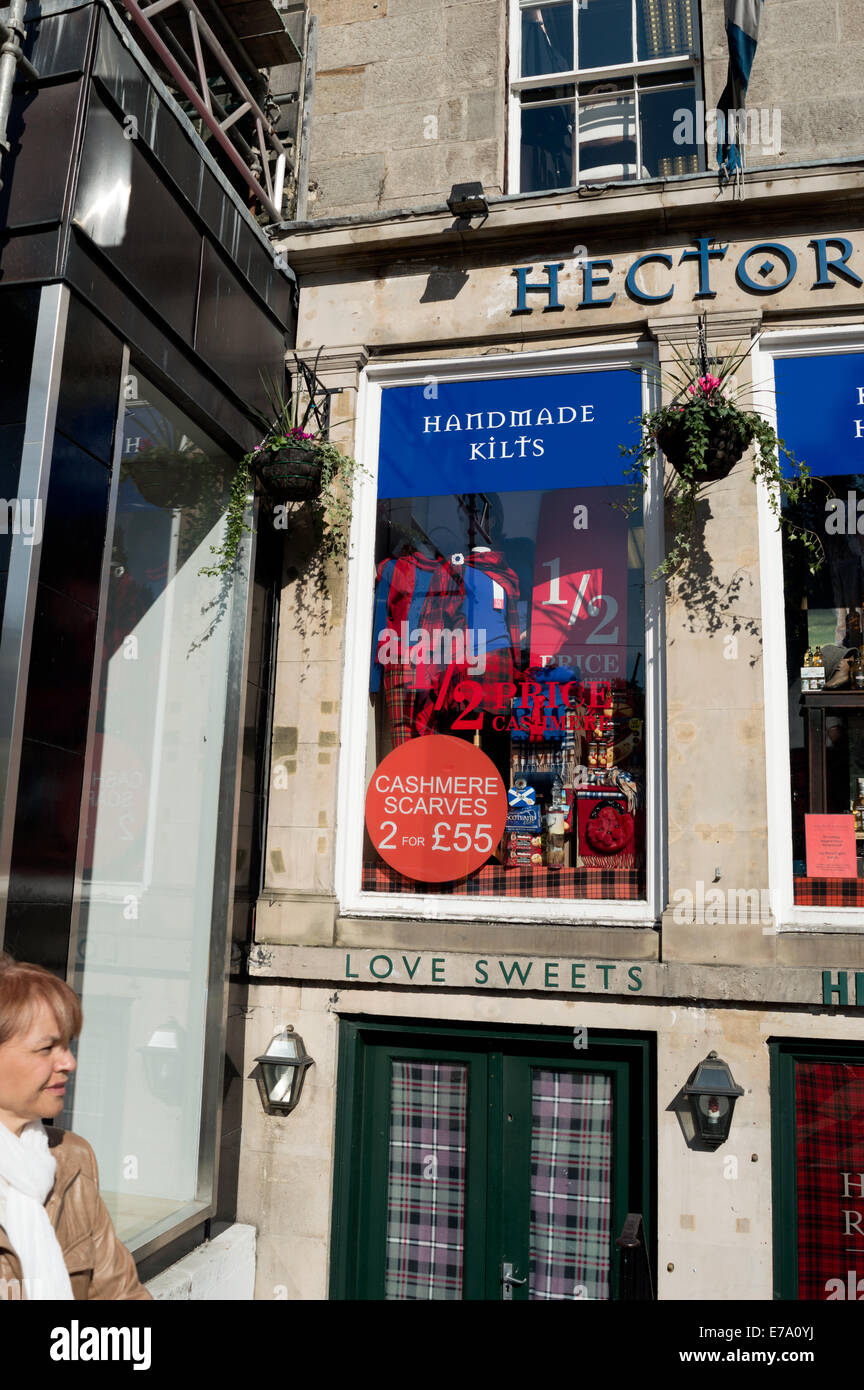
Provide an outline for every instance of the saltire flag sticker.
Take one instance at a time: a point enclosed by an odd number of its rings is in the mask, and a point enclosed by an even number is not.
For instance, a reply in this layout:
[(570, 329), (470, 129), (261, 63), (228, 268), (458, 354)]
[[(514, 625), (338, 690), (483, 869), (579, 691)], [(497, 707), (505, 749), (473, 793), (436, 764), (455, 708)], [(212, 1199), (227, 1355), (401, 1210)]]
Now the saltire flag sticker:
[(720, 133), (717, 150), (717, 160), (721, 173), (727, 180), (744, 167), (736, 137), (736, 114), (744, 110), (750, 75), (756, 51), (764, 0), (725, 0), (725, 17), (729, 56), (727, 82), (717, 106), (723, 121), (718, 122)]

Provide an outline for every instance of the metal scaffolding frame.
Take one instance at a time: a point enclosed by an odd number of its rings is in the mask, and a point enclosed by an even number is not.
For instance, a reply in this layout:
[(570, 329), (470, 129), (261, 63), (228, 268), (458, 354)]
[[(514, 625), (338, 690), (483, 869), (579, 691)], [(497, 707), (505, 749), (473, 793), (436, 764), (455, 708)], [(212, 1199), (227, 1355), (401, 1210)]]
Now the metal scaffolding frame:
[[(122, 0), (123, 6), (179, 89), (191, 104), (217, 143), (265, 210), (277, 221), (281, 220), (281, 209), (288, 155), (269, 118), (228, 56), (222, 44), (193, 0), (156, 0), (142, 8), (137, 0)], [(153, 18), (179, 6), (186, 12), (198, 81), (197, 87), (183, 70), (152, 23)], [(222, 117), (222, 108), (215, 110), (205, 66), (202, 41), (215, 61), (226, 84), (240, 99), (237, 107), (228, 115)], [(255, 120), (257, 154), (264, 180), (263, 187), (244, 152), (225, 133), (247, 113)], [(271, 176), (269, 152), (275, 155), (275, 168)]]
[[(189, 103), (202, 123), (202, 139), (209, 134), (265, 212), (275, 222), (281, 222), (286, 179), (292, 180), (304, 209), (308, 182), (308, 114), (305, 108), (311, 91), (317, 21), (306, 10), (301, 50), (274, 7), (272, 30), (250, 31), (248, 18), (241, 21), (241, 33), (232, 32), (230, 7), (224, 14), (217, 0), (211, 6), (214, 23), (223, 31), (220, 39), (194, 0), (115, 0), (136, 28), (181, 98)], [(0, 20), (0, 183), (3, 156), (9, 153), (7, 132), (13, 86), (20, 76), (36, 82), (40, 76), (22, 52), (26, 40), (25, 13), (27, 0), (11, 0), (5, 22)], [(256, 64), (246, 44), (257, 50), (257, 61), (272, 61), (271, 54), (279, 55), (287, 62), (300, 64), (299, 93), (274, 100), (265, 93), (259, 100), (249, 86)], [(297, 134), (291, 151), (280, 139), (271, 113), (295, 99), (298, 104)], [(241, 73), (244, 62), (248, 65), (247, 79)], [(210, 87), (215, 84), (220, 88), (218, 96)]]

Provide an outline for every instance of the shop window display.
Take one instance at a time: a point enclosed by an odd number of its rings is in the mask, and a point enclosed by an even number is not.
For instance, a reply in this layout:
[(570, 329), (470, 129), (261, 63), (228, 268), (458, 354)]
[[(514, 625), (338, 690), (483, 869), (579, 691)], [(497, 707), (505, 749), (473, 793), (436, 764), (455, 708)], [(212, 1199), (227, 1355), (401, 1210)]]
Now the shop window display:
[(641, 505), (623, 481), (618, 445), (626, 440), (641, 406), (641, 383), (634, 372), (611, 370), (477, 382), (393, 388), (383, 392), (375, 554), (375, 589), (370, 662), (370, 760), (362, 888), (368, 891), (453, 893), (493, 897), (637, 899), (645, 898), (645, 803), (644, 530)]
[[(816, 479), (806, 500), (784, 510), (788, 520), (817, 534), (824, 548), (824, 564), (812, 575), (792, 528), (784, 527), (784, 580), (789, 711), (794, 890), (796, 904), (815, 906), (861, 906), (864, 902), (864, 586), (864, 354), (846, 353), (778, 360), (775, 367), (779, 434), (810, 468)], [(821, 403), (817, 413), (811, 408), (814, 398)]]

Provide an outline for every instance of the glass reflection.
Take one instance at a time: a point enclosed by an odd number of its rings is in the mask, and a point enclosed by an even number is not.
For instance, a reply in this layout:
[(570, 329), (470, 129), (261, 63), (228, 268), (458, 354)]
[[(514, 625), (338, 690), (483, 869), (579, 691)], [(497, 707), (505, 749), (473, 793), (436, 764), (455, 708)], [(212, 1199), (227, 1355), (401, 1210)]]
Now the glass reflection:
[(531, 76), (568, 71), (573, 68), (573, 36), (572, 3), (565, 4), (533, 6), (522, 11), (522, 76)]
[[(145, 378), (133, 376), (138, 394), (127, 406), (106, 620), (87, 831), (76, 988), (82, 993), (86, 1025), (82, 1038), (72, 1126), (92, 1142), (99, 1158), (103, 1192), (121, 1237), (135, 1245), (173, 1218), (208, 1199), (198, 1186), (198, 1146), (218, 801), (227, 686), (229, 619), (223, 583), (198, 575), (221, 538), (233, 465), (210, 439)], [(172, 1039), (170, 1077), (165, 1072), (168, 1033)]]
[(610, 83), (608, 89), (604, 86), (592, 89), (602, 95), (579, 104), (579, 165), (580, 179), (589, 177), (593, 180), (624, 180), (646, 175), (638, 163), (634, 96), (621, 94)]
[(521, 185), (523, 192), (541, 191), (546, 189), (565, 188), (574, 184), (573, 163), (574, 104), (572, 100), (559, 104), (535, 108), (529, 107), (522, 110)]
[(630, 62), (633, 58), (633, 23), (632, 0), (585, 0), (578, 7), (578, 59), (580, 70)]

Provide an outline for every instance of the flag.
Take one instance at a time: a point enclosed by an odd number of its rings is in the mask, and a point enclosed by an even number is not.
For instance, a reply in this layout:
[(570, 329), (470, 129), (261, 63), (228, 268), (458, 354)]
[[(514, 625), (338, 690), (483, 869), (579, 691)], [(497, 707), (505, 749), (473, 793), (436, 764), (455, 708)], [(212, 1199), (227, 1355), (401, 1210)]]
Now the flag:
[(718, 110), (722, 116), (721, 134), (717, 150), (717, 159), (721, 175), (728, 179), (743, 167), (740, 151), (736, 142), (734, 128), (730, 129), (729, 112), (743, 111), (757, 44), (759, 27), (764, 0), (725, 0), (725, 15), (729, 57), (727, 82), (718, 104)]

